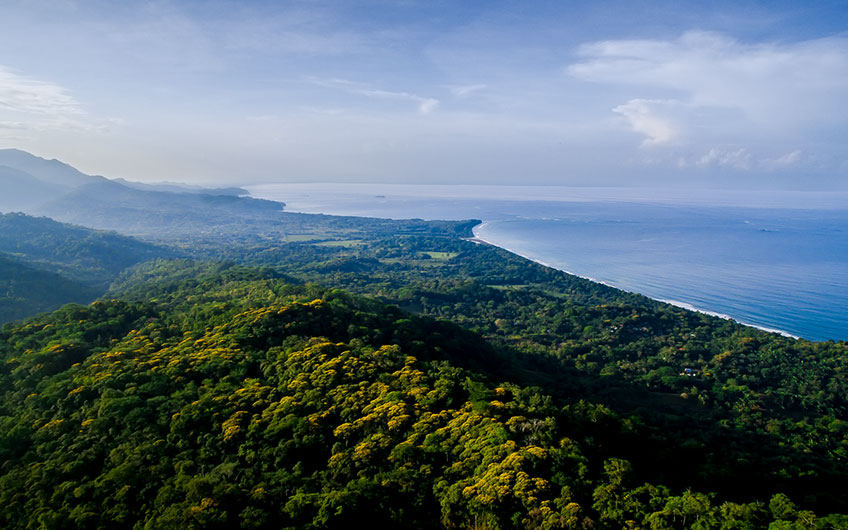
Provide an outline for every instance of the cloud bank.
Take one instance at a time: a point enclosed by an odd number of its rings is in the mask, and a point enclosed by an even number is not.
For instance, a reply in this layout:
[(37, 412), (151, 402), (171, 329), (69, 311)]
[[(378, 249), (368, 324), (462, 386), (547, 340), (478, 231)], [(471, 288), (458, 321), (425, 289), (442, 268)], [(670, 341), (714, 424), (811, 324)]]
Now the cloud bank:
[(80, 104), (70, 95), (66, 89), (55, 84), (34, 79), (15, 73), (0, 65), (0, 109), (13, 112), (43, 115), (78, 115), (83, 114)]
[(9, 141), (27, 140), (44, 134), (89, 132), (101, 130), (108, 125), (106, 121), (98, 122), (90, 118), (81, 105), (66, 88), (54, 83), (40, 80), (20, 74), (0, 65), (0, 138)]
[[(833, 130), (845, 127), (845, 116), (833, 110), (844, 107), (848, 85), (848, 37), (833, 37), (790, 43), (777, 42), (748, 44), (717, 33), (690, 30), (674, 40), (610, 40), (584, 44), (578, 48), (579, 61), (567, 67), (567, 73), (578, 80), (614, 87), (622, 93), (640, 94), (612, 107), (611, 111), (623, 117), (625, 126), (642, 136), (641, 148), (646, 149), (671, 148), (702, 149), (695, 162), (696, 167), (732, 167), (738, 169), (779, 169), (794, 165), (800, 160), (801, 149), (791, 144), (806, 141), (832, 142)], [(786, 152), (765, 156), (766, 145), (780, 145)]]

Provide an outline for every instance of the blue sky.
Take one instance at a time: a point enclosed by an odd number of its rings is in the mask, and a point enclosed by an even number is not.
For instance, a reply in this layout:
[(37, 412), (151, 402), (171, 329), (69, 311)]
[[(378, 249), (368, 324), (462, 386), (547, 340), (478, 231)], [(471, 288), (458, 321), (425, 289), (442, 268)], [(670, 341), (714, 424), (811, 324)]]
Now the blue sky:
[(0, 147), (17, 147), (45, 157), (62, 159), (89, 173), (140, 180), (243, 184), (263, 182), (362, 182), (716, 187), (848, 189), (848, 9), (843, 2), (727, 2), (599, 1), (593, 2), (319, 1), (188, 1), (6, 0), (0, 6)]

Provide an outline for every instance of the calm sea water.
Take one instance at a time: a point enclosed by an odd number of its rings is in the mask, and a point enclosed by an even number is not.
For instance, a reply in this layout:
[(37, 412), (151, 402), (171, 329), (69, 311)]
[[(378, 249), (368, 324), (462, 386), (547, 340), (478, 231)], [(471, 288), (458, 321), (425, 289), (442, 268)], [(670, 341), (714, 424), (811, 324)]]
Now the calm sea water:
[(662, 197), (646, 190), (516, 187), (280, 184), (249, 187), (252, 195), (286, 202), (289, 211), (397, 218), (452, 219), (480, 219), (485, 222), (474, 233), (486, 241), (545, 264), (620, 288), (695, 309), (728, 316), (740, 322), (814, 340), (848, 340), (848, 206), (848, 196), (837, 194), (793, 193), (717, 193), (668, 192)]

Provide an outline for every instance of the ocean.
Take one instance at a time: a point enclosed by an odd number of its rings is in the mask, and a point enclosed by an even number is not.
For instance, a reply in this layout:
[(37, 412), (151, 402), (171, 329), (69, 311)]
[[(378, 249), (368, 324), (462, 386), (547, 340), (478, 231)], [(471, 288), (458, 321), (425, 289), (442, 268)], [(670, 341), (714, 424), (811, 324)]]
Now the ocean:
[(657, 191), (641, 189), (498, 186), (443, 186), (360, 184), (267, 184), (247, 187), (253, 196), (283, 201), (289, 211), (392, 218), (453, 219), (480, 219), (484, 223), (475, 228), (476, 237), (538, 262), (615, 287), (768, 330), (812, 340), (848, 340), (848, 194), (797, 192)]

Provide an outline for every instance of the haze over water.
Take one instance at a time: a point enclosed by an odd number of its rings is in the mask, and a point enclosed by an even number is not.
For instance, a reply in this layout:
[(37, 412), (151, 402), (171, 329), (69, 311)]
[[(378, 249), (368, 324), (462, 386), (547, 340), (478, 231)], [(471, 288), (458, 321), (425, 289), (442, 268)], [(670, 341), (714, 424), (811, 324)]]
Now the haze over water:
[(289, 211), (398, 218), (453, 219), (480, 219), (485, 222), (474, 231), (479, 238), (534, 260), (623, 289), (699, 310), (730, 316), (740, 322), (814, 340), (848, 340), (848, 245), (848, 214), (846, 194), (791, 192), (716, 192), (654, 191), (608, 188), (524, 187), (281, 184), (249, 187), (254, 196), (284, 201)]

